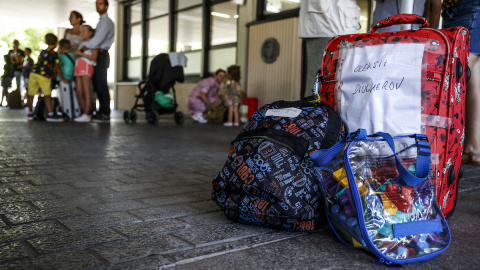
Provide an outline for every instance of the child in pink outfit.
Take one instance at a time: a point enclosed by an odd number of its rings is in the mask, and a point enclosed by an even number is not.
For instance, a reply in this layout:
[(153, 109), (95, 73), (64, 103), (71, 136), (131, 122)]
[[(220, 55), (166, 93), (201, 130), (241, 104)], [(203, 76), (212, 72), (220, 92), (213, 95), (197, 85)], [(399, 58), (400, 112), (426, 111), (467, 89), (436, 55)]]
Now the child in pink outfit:
[[(91, 78), (93, 74), (96, 61), (98, 54), (98, 49), (94, 49), (90, 50), (86, 50), (84, 53), (79, 50), (75, 51), (75, 56), (77, 57), (74, 74), (76, 77), (76, 84), (77, 88), (76, 92), (80, 106), (83, 110), (83, 114), (79, 117), (74, 119), (74, 121), (79, 122), (90, 122), (91, 118), (88, 114), (90, 111), (91, 99), (90, 94)], [(84, 41), (80, 44), (79, 48), (81, 48), (93, 37), (94, 33), (94, 29), (88, 25), (84, 25), (81, 29), (81, 35)]]

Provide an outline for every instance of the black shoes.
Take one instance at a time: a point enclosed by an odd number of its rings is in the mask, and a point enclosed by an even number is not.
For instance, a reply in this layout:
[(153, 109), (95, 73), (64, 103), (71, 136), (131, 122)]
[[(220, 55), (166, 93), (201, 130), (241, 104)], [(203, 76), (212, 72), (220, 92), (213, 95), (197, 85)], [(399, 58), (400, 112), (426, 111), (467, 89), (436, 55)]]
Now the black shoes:
[(99, 113), (95, 114), (92, 118), (92, 121), (98, 123), (109, 123), (110, 121), (110, 117), (101, 113)]

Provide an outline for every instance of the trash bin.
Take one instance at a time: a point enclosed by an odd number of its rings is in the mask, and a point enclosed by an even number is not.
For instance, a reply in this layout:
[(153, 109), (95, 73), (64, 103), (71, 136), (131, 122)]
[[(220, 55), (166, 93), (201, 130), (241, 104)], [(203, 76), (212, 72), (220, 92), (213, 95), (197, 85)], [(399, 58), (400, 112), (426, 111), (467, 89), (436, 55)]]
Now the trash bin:
[(249, 109), (248, 105), (242, 104), (240, 105), (239, 114), (240, 122), (245, 123), (248, 121), (248, 109)]
[(258, 99), (256, 98), (243, 98), (242, 101), (243, 104), (248, 106), (248, 118), (249, 120), (256, 111), (258, 106)]

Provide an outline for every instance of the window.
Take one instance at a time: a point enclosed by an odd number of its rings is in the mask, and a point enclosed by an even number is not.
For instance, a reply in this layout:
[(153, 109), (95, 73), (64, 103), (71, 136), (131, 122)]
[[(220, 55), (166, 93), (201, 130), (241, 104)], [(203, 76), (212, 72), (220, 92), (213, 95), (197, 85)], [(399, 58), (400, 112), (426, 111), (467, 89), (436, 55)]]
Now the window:
[(169, 0), (152, 0), (151, 2), (150, 0), (149, 13), (149, 18), (151, 18), (167, 14), (169, 13)]
[(131, 6), (126, 6), (125, 10), (128, 11), (129, 19), (127, 24), (128, 42), (126, 42), (127, 46), (126, 48), (128, 53), (127, 54), (126, 77), (131, 80), (135, 80), (141, 78), (142, 63), (141, 61), (143, 41), (142, 34), (142, 2), (136, 0)]
[(230, 2), (226, 2), (215, 5), (212, 7), (211, 18), (212, 25), (211, 26), (211, 46), (238, 42), (237, 41), (237, 21), (238, 17), (237, 10), (237, 6), (230, 3)]
[(178, 0), (177, 3), (177, 10), (179, 10), (193, 6), (197, 5), (202, 4), (203, 1), (201, 0)]
[(124, 27), (124, 70), (123, 79), (136, 81), (147, 77), (151, 61), (157, 54), (175, 51), (184, 53), (188, 59), (188, 64), (184, 71), (187, 80), (196, 80), (219, 68), (226, 69), (229, 65), (236, 64), (238, 7), (229, 0), (123, 0), (125, 22)]
[(185, 11), (178, 12), (176, 21), (177, 23), (176, 50), (178, 52), (183, 52), (188, 59), (188, 64), (186, 68), (184, 68), (184, 73), (186, 76), (193, 75), (197, 75), (201, 74), (202, 58), (202, 52), (203, 44), (202, 40), (203, 34), (203, 27), (202, 6), (197, 8), (189, 9)]
[(169, 16), (164, 16), (162, 17), (150, 20), (149, 24), (148, 43), (148, 55), (153, 56), (162, 53), (169, 53)]
[(139, 57), (141, 56), (142, 52), (142, 26), (140, 25), (135, 25), (131, 27), (130, 44), (130, 58)]
[(211, 27), (210, 26), (211, 36), (210, 49), (208, 55), (208, 73), (214, 73), (218, 68), (226, 69), (228, 66), (236, 64), (236, 52), (237, 32), (238, 10), (237, 6), (228, 1), (228, 2), (219, 3), (212, 6), (210, 15)]
[(142, 3), (140, 2), (135, 4), (134, 3), (131, 7), (131, 9), (130, 24), (131, 24), (140, 22), (142, 19)]
[(236, 63), (236, 46), (231, 47), (215, 49), (210, 50), (209, 55), (209, 73), (213, 74), (217, 69), (221, 68), (227, 70), (225, 69), (231, 65), (237, 64)]
[(177, 19), (177, 37), (176, 48), (177, 52), (186, 52), (194, 50), (202, 50), (202, 8), (200, 7), (184, 11), (178, 12)]

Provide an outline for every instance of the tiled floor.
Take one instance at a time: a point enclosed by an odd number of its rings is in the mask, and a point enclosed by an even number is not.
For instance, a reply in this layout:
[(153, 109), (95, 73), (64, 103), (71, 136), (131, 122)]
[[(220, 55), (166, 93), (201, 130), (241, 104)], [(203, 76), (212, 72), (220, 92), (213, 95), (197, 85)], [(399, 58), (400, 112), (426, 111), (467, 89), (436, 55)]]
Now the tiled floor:
[[(187, 120), (183, 126), (176, 125), (170, 115), (162, 118), (158, 126), (152, 126), (143, 121), (133, 125), (123, 124), (122, 112), (115, 112), (110, 124), (27, 122), (26, 111), (0, 108), (0, 269), (153, 269), (174, 267), (189, 269), (300, 269), (384, 267), (371, 263), (373, 257), (345, 246), (339, 242), (327, 227), (314, 234), (281, 232), (263, 228), (245, 226), (230, 222), (210, 199), (211, 181), (225, 161), (231, 141), (239, 131), (239, 127), (226, 127), (211, 124), (201, 125)], [(453, 238), (450, 248), (443, 254), (431, 261), (409, 265), (405, 268), (475, 269), (480, 267), (480, 251), (478, 226), (480, 219), (480, 167), (467, 166), (464, 178), (460, 185), (460, 197), (456, 213), (449, 220)]]

